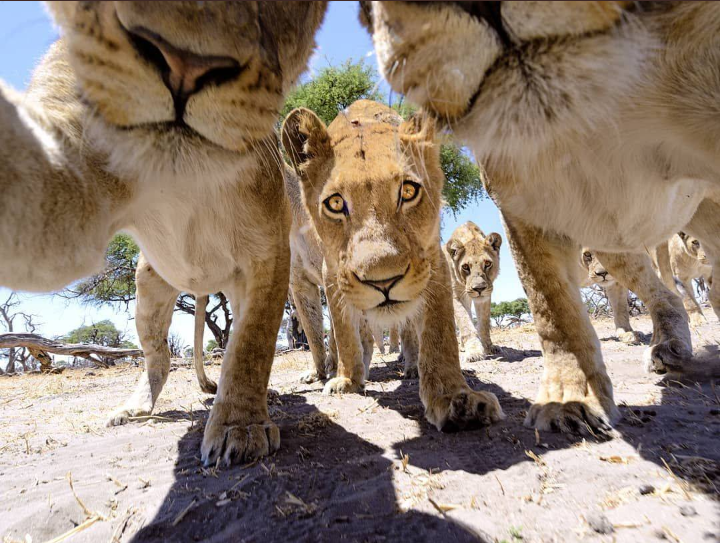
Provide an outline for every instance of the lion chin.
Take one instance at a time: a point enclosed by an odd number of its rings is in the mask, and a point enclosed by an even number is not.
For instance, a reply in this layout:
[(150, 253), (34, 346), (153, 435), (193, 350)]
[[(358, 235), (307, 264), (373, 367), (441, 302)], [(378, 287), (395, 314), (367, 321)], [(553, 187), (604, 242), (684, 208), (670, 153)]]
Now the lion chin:
[(408, 322), (414, 319), (422, 306), (420, 297), (415, 299), (404, 301), (396, 301), (391, 304), (381, 304), (364, 311), (365, 314), (372, 322), (384, 327), (388, 327)]

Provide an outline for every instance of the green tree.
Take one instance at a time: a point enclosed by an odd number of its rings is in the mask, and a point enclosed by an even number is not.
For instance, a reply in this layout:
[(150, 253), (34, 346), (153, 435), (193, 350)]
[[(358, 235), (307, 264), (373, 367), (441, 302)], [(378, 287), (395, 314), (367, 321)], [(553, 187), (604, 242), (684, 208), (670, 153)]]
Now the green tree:
[(106, 252), (106, 266), (102, 272), (89, 278), (79, 281), (61, 293), (63, 297), (80, 299), (84, 302), (94, 306), (112, 305), (118, 303), (128, 304), (135, 299), (135, 271), (139, 254), (139, 248), (132, 238), (126, 234), (118, 234), (112, 238)]
[(314, 79), (295, 88), (287, 98), (281, 113), (283, 120), (290, 111), (298, 107), (304, 107), (314, 111), (326, 125), (330, 124), (337, 114), (357, 100), (364, 99), (379, 101), (384, 101), (384, 97), (377, 89), (377, 77), (373, 69), (367, 66), (361, 61), (354, 63), (349, 60), (339, 66), (324, 67)]
[[(367, 99), (387, 103), (387, 99), (378, 89), (378, 77), (374, 70), (361, 61), (354, 63), (349, 60), (339, 66), (331, 66), (322, 69), (315, 78), (297, 87), (288, 97), (282, 110), (282, 119), (295, 107), (304, 107), (314, 111), (326, 125), (330, 124), (340, 111), (359, 99)], [(440, 154), (442, 168), (446, 178), (443, 194), (448, 209), (454, 214), (463, 209), (472, 202), (486, 197), (482, 182), (482, 172), (466, 151), (448, 140), (442, 144)], [(417, 109), (401, 97), (390, 105), (405, 119), (409, 118)]]
[(62, 340), (68, 343), (80, 343), (101, 345), (109, 347), (124, 348), (139, 348), (135, 344), (125, 339), (125, 333), (117, 329), (112, 321), (108, 320), (103, 320), (93, 324), (80, 326), (67, 334)]
[(205, 352), (210, 353), (214, 349), (218, 347), (218, 342), (214, 339), (210, 339), (207, 343), (205, 347)]
[(519, 324), (523, 322), (525, 316), (530, 314), (530, 309), (526, 298), (519, 298), (513, 301), (505, 301), (491, 304), (491, 317), (495, 322), (497, 326), (501, 326), (506, 325), (511, 326)]

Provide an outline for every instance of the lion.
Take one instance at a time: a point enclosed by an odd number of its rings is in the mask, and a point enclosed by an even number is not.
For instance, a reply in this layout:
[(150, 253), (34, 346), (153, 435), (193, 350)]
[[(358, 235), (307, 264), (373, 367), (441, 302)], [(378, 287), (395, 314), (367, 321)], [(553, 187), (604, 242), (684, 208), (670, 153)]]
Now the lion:
[[(298, 178), (294, 171), (285, 168), (285, 185), (292, 212), (292, 223), (290, 235), (291, 259), (290, 284), (290, 293), (298, 313), (301, 325), (306, 334), (313, 359), (314, 367), (299, 378), (304, 383), (312, 383), (333, 376), (337, 367), (337, 349), (332, 328), (333, 324), (331, 318), (327, 355), (325, 350), (322, 306), (319, 289), (324, 287), (322, 270), (324, 259), (320, 245), (302, 201), (302, 196)], [(364, 319), (358, 323), (363, 353), (363, 364), (367, 377), (373, 352), (372, 344), (374, 335)]]
[[(645, 251), (682, 230), (704, 241), (708, 255), (720, 259), (720, 120), (716, 113), (720, 86), (716, 68), (720, 63), (720, 4), (712, 2), (509, 2), (442, 3), (402, 2), (364, 2), (360, 17), (372, 33), (380, 69), (392, 88), (447, 125), (457, 139), (469, 147), (487, 172), (486, 188), (502, 212), (507, 238), (525, 288), (543, 348), (545, 369), (538, 397), (526, 416), (526, 424), (542, 430), (611, 432), (619, 416), (597, 337), (579, 297), (577, 279), (571, 272), (579, 246), (593, 247), (611, 274), (646, 301), (661, 325), (647, 354), (654, 371), (680, 371), (693, 357), (687, 317), (679, 297), (653, 279), (654, 274)], [(715, 281), (710, 293), (711, 300), (720, 300), (720, 288)]]
[(325, 383), (325, 394), (359, 392), (364, 388), (365, 376), (356, 322), (365, 316), (371, 324), (384, 326), (412, 322), (419, 335), (418, 365), (421, 397), (427, 420), (440, 430), (469, 428), (499, 420), (504, 415), (496, 397), (491, 393), (474, 391), (468, 386), (460, 369), (448, 268), (443, 256), (440, 241), (440, 217), (441, 191), (444, 181), (432, 122), (416, 118), (406, 122), (392, 109), (372, 101), (359, 100), (340, 113), (327, 128), (313, 112), (303, 108), (293, 110), (285, 120), (281, 132), (283, 145), (299, 175), (304, 204), (320, 242), (325, 260), (324, 280), (339, 356), (337, 376)]
[(147, 366), (133, 395), (109, 417), (111, 426), (151, 412), (170, 370), (166, 337), (179, 291), (201, 296), (220, 291), (228, 294), (236, 321), (222, 367), (222, 373), (200, 450), (204, 465), (258, 458), (279, 448), (279, 429), (270, 419), (265, 396), (289, 279), (291, 214), (284, 192), (283, 167), (274, 129), (284, 97), (305, 68), (326, 8), (324, 3), (49, 2), (48, 6), (61, 34), (37, 68), (25, 94), (0, 86), (0, 112), (3, 128), (0, 149), (0, 284), (13, 289), (43, 291), (55, 289), (100, 270), (109, 240), (118, 231), (130, 232), (142, 250), (137, 269), (137, 327)]
[[(705, 253), (704, 247), (698, 239), (680, 230), (668, 240), (667, 245), (669, 260), (669, 265), (673, 283), (682, 296), (684, 306), (689, 316), (691, 324), (695, 327), (707, 322), (701, 308), (695, 297), (692, 280), (702, 278), (712, 291), (713, 277), (713, 268), (709, 263), (711, 258)], [(711, 300), (711, 307), (720, 319), (720, 306), (717, 299)], [(662, 274), (664, 270), (658, 267), (658, 273)]]
[[(491, 296), (494, 282), (500, 271), (500, 248), (503, 240), (498, 233), (491, 233), (487, 237), (475, 223), (468, 221), (454, 230), (444, 248), (445, 254), (450, 270), (451, 282), (454, 298), (455, 318), (465, 352), (465, 362), (471, 362), (499, 352), (498, 348), (492, 344), (490, 333)], [(472, 322), (472, 309), (474, 305), (477, 322), (475, 328)]]
[(592, 250), (588, 248), (582, 248), (579, 262), (581, 273), (580, 287), (590, 287), (594, 285), (602, 287), (606, 294), (612, 311), (617, 338), (625, 343), (636, 345), (639, 341), (639, 337), (630, 324), (630, 316), (628, 302), (629, 290), (620, 283), (611, 275)]

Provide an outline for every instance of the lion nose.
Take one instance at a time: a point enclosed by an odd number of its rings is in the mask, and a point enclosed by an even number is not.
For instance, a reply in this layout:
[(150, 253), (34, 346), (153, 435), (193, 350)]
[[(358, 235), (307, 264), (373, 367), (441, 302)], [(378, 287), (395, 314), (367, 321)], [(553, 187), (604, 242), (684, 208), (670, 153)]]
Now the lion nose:
[(359, 281), (376, 289), (382, 293), (387, 296), (392, 288), (407, 274), (405, 273), (384, 279), (362, 279), (356, 275)]
[(606, 277), (608, 274), (608, 272), (603, 270), (604, 271), (598, 271), (597, 270), (596, 275), (600, 276), (604, 279), (606, 279)]
[(483, 294), (481, 293), (486, 290), (486, 285), (483, 284), (483, 285), (474, 286), (472, 290), (479, 294)]
[(241, 73), (242, 69), (239, 63), (233, 57), (201, 55), (177, 48), (155, 33), (142, 27), (136, 27), (128, 31), (134, 46), (141, 56), (160, 71), (164, 83), (171, 93), (174, 101), (176, 113), (176, 119), (182, 119), (186, 102), (191, 95), (196, 93), (209, 84), (219, 85), (235, 78)]

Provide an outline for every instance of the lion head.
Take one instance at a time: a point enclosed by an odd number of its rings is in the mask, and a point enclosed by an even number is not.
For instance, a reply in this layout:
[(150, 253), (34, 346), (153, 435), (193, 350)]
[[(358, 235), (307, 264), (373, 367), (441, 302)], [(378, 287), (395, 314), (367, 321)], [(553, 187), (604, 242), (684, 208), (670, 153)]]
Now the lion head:
[(325, 3), (223, 2), (49, 2), (49, 8), (61, 30), (60, 50), (71, 66), (76, 85), (87, 107), (86, 130), (92, 140), (105, 140), (109, 151), (122, 146), (125, 160), (142, 161), (145, 167), (161, 161), (173, 164), (176, 171), (218, 154), (243, 152), (271, 134), (285, 94), (300, 75), (314, 46), (314, 33), (322, 21)]
[[(361, 19), (372, 32), (381, 71), (392, 87), (439, 118), (450, 122), (459, 136), (466, 138), (463, 128), (467, 126), (477, 140), (473, 148), (481, 161), (490, 151), (504, 158), (507, 153), (527, 153), (553, 139), (552, 131), (571, 131), (577, 127), (576, 119), (581, 118), (590, 126), (603, 119), (644, 68), (645, 53), (657, 45), (642, 26), (631, 23), (636, 2), (477, 2), (362, 2)], [(482, 127), (481, 134), (472, 127)]]
[(464, 293), (471, 298), (490, 298), (493, 288), (493, 283), (499, 273), (499, 251), (503, 240), (498, 233), (491, 233), (486, 237), (478, 226), (469, 220), (455, 230), (445, 246), (449, 258), (453, 279), (464, 287)]
[(709, 263), (705, 252), (698, 239), (691, 236), (681, 231), (677, 235), (681, 242), (681, 246), (687, 254), (697, 260), (704, 265), (709, 265)]
[(587, 274), (587, 280), (591, 283), (606, 287), (612, 286), (615, 282), (615, 278), (611, 275), (609, 273), (605, 267), (597, 258), (593, 251), (587, 248), (583, 248), (581, 254), (580, 263)]
[(438, 146), (434, 142), (433, 121), (417, 117), (405, 122), (388, 106), (361, 99), (339, 114), (327, 128), (315, 114), (306, 109), (297, 109), (289, 114), (282, 127), (282, 143), (300, 176), (304, 202), (322, 246), (328, 269), (336, 278), (338, 290), (347, 308), (363, 311), (375, 322), (394, 323), (409, 319), (421, 306), (424, 292), (431, 278), (432, 256), (438, 254), (441, 194), (444, 178), (440, 165)]

